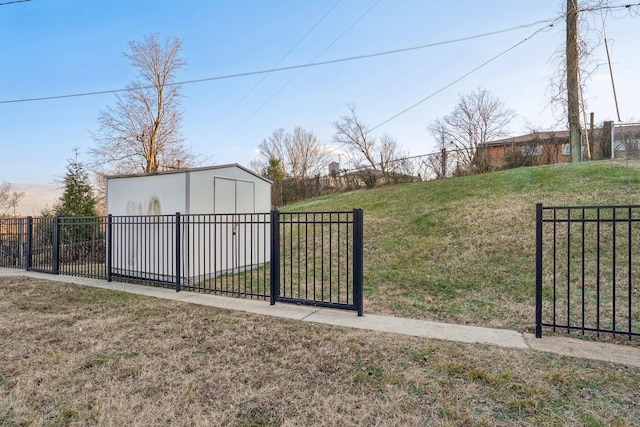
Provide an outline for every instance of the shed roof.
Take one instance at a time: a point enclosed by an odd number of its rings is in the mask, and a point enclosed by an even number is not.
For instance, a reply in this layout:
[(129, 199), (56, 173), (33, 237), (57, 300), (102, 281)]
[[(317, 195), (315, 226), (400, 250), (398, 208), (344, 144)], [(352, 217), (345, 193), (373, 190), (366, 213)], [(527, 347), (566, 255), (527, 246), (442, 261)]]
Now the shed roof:
[(203, 167), (185, 168), (181, 169), (169, 170), (151, 173), (127, 174), (119, 174), (106, 176), (106, 179), (113, 179), (126, 178), (150, 176), (174, 174), (179, 174), (191, 172), (215, 170), (219, 169), (232, 168), (234, 167), (242, 170), (247, 173), (272, 185), (272, 181), (267, 179), (253, 171), (237, 163), (232, 164), (216, 165)]

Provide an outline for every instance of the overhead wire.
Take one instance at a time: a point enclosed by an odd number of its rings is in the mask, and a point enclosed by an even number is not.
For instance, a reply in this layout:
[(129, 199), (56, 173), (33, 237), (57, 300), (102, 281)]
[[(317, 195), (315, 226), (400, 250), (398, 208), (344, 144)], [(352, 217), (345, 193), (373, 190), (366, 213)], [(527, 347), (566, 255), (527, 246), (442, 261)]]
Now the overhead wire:
[[(529, 36), (496, 55), (458, 78), (422, 99), (373, 127), (366, 132), (369, 133), (379, 128), (416, 107), (431, 98), (447, 89), (467, 77), (471, 74), (487, 65), (532, 38), (539, 33), (552, 27), (558, 22), (566, 17), (564, 15), (555, 19), (548, 25), (537, 30)], [(596, 8), (587, 8), (581, 10), (583, 11), (612, 10), (625, 9), (629, 9), (632, 7), (640, 6), (640, 2), (636, 4), (629, 4), (613, 6), (604, 6)], [(334, 151), (342, 148), (346, 144), (344, 144), (331, 151)], [(615, 95), (615, 86), (614, 88), (614, 97)], [(617, 107), (617, 100), (616, 102), (616, 109)]]
[(416, 107), (452, 86), (487, 65), (516, 48), (538, 34), (553, 27), (556, 22), (560, 21), (563, 17), (559, 17), (550, 24), (543, 27), (537, 30), (530, 35), (513, 45), (482, 63), (454, 80), (446, 85), (425, 97), (408, 107), (373, 127), (369, 129), (369, 132), (379, 128)]
[[(194, 84), (204, 82), (236, 78), (262, 74), (267, 75), (274, 72), (279, 72), (297, 69), (305, 69), (309, 67), (328, 65), (338, 63), (395, 54), (476, 39), (529, 27), (542, 23), (552, 22), (531, 34), (531, 35), (491, 58), (448, 84), (368, 130), (370, 133), (414, 108), (443, 91), (517, 47), (544, 30), (554, 26), (564, 15), (558, 18), (538, 21), (532, 23), (520, 25), (500, 30), (459, 38), (416, 46), (328, 60), (315, 62), (317, 58), (328, 49), (331, 45), (309, 63), (280, 67), (274, 67), (270, 69), (251, 71), (169, 83), (169, 86)], [(143, 89), (153, 87), (149, 86), (130, 87), (122, 89), (105, 90), (49, 96), (4, 100), (0, 100), (0, 104), (42, 101), (78, 97), (120, 93), (135, 89)], [(631, 8), (640, 6), (640, 3), (594, 7), (581, 9), (581, 11), (594, 11), (603, 10), (612, 11), (625, 9), (631, 13), (639, 13)], [(0, 3), (1, 5), (31, 1), (29, 0), (19, 0), (19, 1)], [(341, 148), (346, 144), (342, 145), (329, 151), (333, 152)]]
[(32, 0), (16, 0), (12, 1), (9, 1), (0, 3), (0, 6), (2, 6), (14, 4), (19, 3), (23, 3), (31, 1)]
[[(275, 70), (289, 55), (294, 49), (298, 47), (317, 26), (334, 10), (341, 1), (342, 0), (337, 0), (305, 33), (277, 62), (271, 70)], [(218, 121), (214, 126), (205, 133), (203, 137), (199, 139), (198, 143), (203, 140), (214, 130), (234, 111), (241, 105), (243, 101), (253, 93), (264, 81), (271, 73), (270, 72), (264, 74), (262, 78), (225, 114)]]
[[(634, 12), (632, 8), (636, 7), (640, 7), (640, 3), (624, 3), (626, 4), (610, 5), (602, 5), (591, 7), (579, 8), (577, 12), (583, 12), (606, 11), (611, 11), (622, 10), (626, 9), (630, 13)], [(639, 11), (635, 11), (636, 14)]]
[[(406, 113), (424, 102), (442, 92), (470, 75), (509, 52), (521, 45), (538, 34), (553, 27), (558, 22), (565, 18), (561, 16), (555, 19), (549, 24), (537, 30), (525, 38), (521, 40), (507, 49), (490, 58), (466, 73), (415, 103), (396, 114), (374, 126), (368, 129), (365, 133), (368, 134)], [(328, 154), (335, 152), (346, 146), (346, 143), (327, 151)]]
[[(422, 99), (380, 123), (368, 129), (365, 134), (368, 134), (406, 113), (424, 102), (442, 92), (470, 75), (497, 59), (524, 43), (538, 34), (555, 26), (556, 23), (564, 19), (564, 15), (551, 20), (536, 21), (539, 23), (550, 23), (537, 30), (530, 35), (505, 50), (501, 52), (449, 83)], [(328, 154), (335, 152), (346, 146), (348, 144), (344, 143), (337, 147), (327, 151)], [(533, 25), (532, 23), (526, 27)], [(524, 26), (520, 26), (517, 28), (521, 28)]]
[[(167, 86), (185, 85), (220, 80), (230, 79), (291, 70), (316, 66), (320, 66), (369, 58), (400, 53), (408, 51), (422, 49), (485, 37), (492, 35), (511, 31), (531, 26), (552, 20), (542, 20), (497, 31), (466, 37), (417, 46), (367, 54), (310, 63), (260, 70), (222, 75), (198, 79), (187, 80), (176, 82), (167, 83)], [(121, 93), (136, 89), (145, 89), (152, 88), (152, 85), (116, 89), (91, 91), (67, 94), (16, 99), (0, 100), (0, 104), (22, 103), (90, 96)], [(579, 9), (582, 11), (594, 11), (605, 10), (612, 11), (625, 9), (630, 13), (639, 13), (633, 10), (634, 7), (640, 7), (640, 3), (633, 3), (629, 4), (591, 7)], [(0, 6), (16, 3), (27, 2), (32, 0), (15, 0), (10, 2), (0, 3)]]
[[(170, 85), (186, 85), (218, 80), (230, 79), (263, 74), (263, 78), (258, 84), (264, 80), (270, 73), (301, 69), (300, 73), (310, 67), (321, 66), (382, 56), (418, 50), (485, 37), (529, 27), (543, 23), (552, 22), (529, 36), (474, 68), (438, 90), (369, 129), (368, 132), (372, 132), (413, 109), (482, 68), (524, 43), (539, 33), (555, 25), (561, 17), (553, 20), (537, 21), (533, 23), (466, 37), (409, 47), (386, 51), (316, 62), (316, 60), (324, 51), (309, 63), (280, 67), (276, 66), (305, 38), (307, 32), (273, 68), (204, 78), (171, 83)], [(131, 87), (123, 89), (106, 90), (42, 97), (7, 100), (0, 100), (0, 104), (51, 100), (87, 96), (120, 93), (133, 89)], [(627, 10), (627, 15), (639, 13), (634, 8), (640, 7), (640, 3), (594, 7), (581, 9), (580, 12), (591, 12), (599, 10), (611, 11)], [(29, 2), (31, 0), (18, 0), (0, 3), (0, 6), (17, 3)], [(237, 106), (254, 90), (256, 86), (238, 102)], [(251, 118), (255, 112), (241, 123), (243, 124)], [(345, 146), (344, 144), (330, 151), (335, 151)], [(279, 93), (279, 91), (266, 101), (268, 102)], [(290, 82), (281, 88), (282, 91)], [(229, 112), (222, 120), (228, 117)], [(205, 137), (211, 132), (210, 130)]]
[[(290, 79), (256, 109), (251, 113), (240, 123), (215, 144), (211, 147), (213, 148), (225, 140), (254, 116), (261, 110), (295, 80), (307, 67), (301, 67), (302, 69)], [(314, 58), (310, 63), (313, 63), (345, 35), (359, 22), (375, 8), (382, 0), (377, 0), (373, 5), (368, 8), (365, 12), (348, 27), (326, 47), (318, 54)]]
[[(267, 69), (221, 75), (198, 79), (185, 80), (177, 82), (166, 83), (166, 86), (185, 85), (221, 80), (245, 77), (256, 75), (293, 70), (303, 68), (327, 65), (364, 59), (401, 53), (414, 50), (419, 50), (476, 39), (487, 37), (493, 35), (517, 30), (553, 20), (543, 20), (533, 23), (520, 25), (501, 30), (460, 38), (453, 39), (410, 47), (372, 53), (328, 60)], [(0, 100), (0, 104), (20, 103), (44, 101), (69, 98), (121, 93), (136, 89), (146, 89), (153, 88), (153, 84), (126, 88), (92, 91), (58, 95), (14, 99), (4, 100)]]

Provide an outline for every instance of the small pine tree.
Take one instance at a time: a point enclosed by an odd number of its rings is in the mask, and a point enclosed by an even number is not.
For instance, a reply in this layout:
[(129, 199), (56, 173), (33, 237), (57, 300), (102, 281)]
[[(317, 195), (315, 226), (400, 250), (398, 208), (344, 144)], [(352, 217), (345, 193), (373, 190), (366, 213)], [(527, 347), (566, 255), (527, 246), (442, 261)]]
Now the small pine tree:
[(280, 182), (286, 180), (286, 175), (285, 170), (280, 159), (274, 157), (270, 157), (267, 167), (262, 170), (262, 176), (274, 182)]
[(96, 201), (94, 197), (88, 174), (83, 165), (78, 159), (78, 149), (74, 148), (75, 157), (67, 160), (66, 173), (61, 182), (64, 186), (64, 191), (54, 208), (57, 216), (63, 217), (60, 221), (60, 242), (63, 246), (63, 257), (65, 261), (74, 261), (90, 259), (96, 256), (100, 257), (100, 251), (104, 246), (104, 234), (99, 222), (91, 218), (83, 219), (77, 217), (96, 217)]
[(284, 168), (280, 159), (272, 156), (269, 159), (268, 165), (262, 170), (261, 175), (266, 178), (272, 181), (272, 203), (275, 205), (279, 205), (283, 204), (283, 184), (286, 178), (286, 173)]
[(93, 195), (93, 190), (90, 184), (89, 176), (82, 163), (78, 161), (78, 149), (74, 147), (75, 158), (67, 160), (67, 171), (62, 181), (64, 185), (64, 191), (55, 207), (55, 209), (58, 215), (67, 217), (84, 216), (96, 216), (96, 201)]

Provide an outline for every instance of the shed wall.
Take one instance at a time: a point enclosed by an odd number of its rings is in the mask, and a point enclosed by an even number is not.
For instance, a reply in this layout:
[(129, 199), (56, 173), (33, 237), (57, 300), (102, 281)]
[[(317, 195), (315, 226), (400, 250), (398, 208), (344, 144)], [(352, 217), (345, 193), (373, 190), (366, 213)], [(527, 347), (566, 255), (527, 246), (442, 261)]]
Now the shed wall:
[[(241, 168), (233, 166), (142, 176), (118, 177), (108, 178), (107, 203), (108, 213), (118, 216), (141, 215), (172, 215), (178, 212), (191, 215), (184, 218), (181, 228), (181, 276), (186, 277), (189, 282), (197, 282), (217, 275), (235, 273), (260, 266), (269, 260), (270, 254), (268, 240), (269, 230), (268, 216), (255, 214), (268, 213), (271, 207), (271, 184)], [(139, 224), (129, 223), (114, 231), (114, 247), (119, 249), (113, 255), (113, 271), (140, 277), (173, 280), (175, 259), (170, 249), (175, 243), (156, 237), (139, 238), (143, 232), (162, 235), (175, 233), (175, 228), (168, 224)], [(164, 219), (158, 218), (152, 221), (164, 223)]]
[(107, 186), (107, 210), (109, 214), (120, 216), (127, 215), (164, 215), (179, 212), (183, 213), (187, 210), (185, 193), (186, 189), (185, 174), (167, 174), (163, 175), (135, 176), (118, 178), (109, 178)]

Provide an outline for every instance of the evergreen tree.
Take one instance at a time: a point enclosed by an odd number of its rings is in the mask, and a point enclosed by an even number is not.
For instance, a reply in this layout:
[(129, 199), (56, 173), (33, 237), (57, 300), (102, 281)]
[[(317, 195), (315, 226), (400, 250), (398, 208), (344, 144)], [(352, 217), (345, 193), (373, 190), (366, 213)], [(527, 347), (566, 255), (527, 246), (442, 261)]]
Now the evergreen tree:
[(93, 195), (93, 190), (90, 184), (89, 176), (82, 163), (78, 161), (78, 149), (74, 147), (75, 158), (67, 160), (67, 171), (62, 181), (64, 187), (64, 191), (57, 204), (55, 209), (58, 215), (67, 217), (82, 216), (96, 216), (96, 201)]
[(280, 159), (273, 156), (269, 158), (268, 164), (262, 171), (262, 176), (270, 180), (275, 183), (280, 183), (286, 179), (286, 173), (284, 168)]
[(57, 216), (63, 217), (59, 221), (60, 232), (61, 253), (60, 257), (66, 261), (74, 261), (92, 259), (96, 256), (100, 259), (104, 245), (104, 234), (100, 222), (96, 217), (96, 201), (94, 197), (88, 174), (83, 165), (78, 159), (78, 148), (74, 147), (75, 157), (67, 160), (66, 173), (60, 182), (64, 187), (63, 193), (54, 208)]
[(270, 155), (267, 166), (262, 169), (261, 174), (264, 177), (272, 181), (272, 203), (277, 206), (283, 204), (283, 188), (286, 178), (287, 178), (285, 170), (280, 159)]

